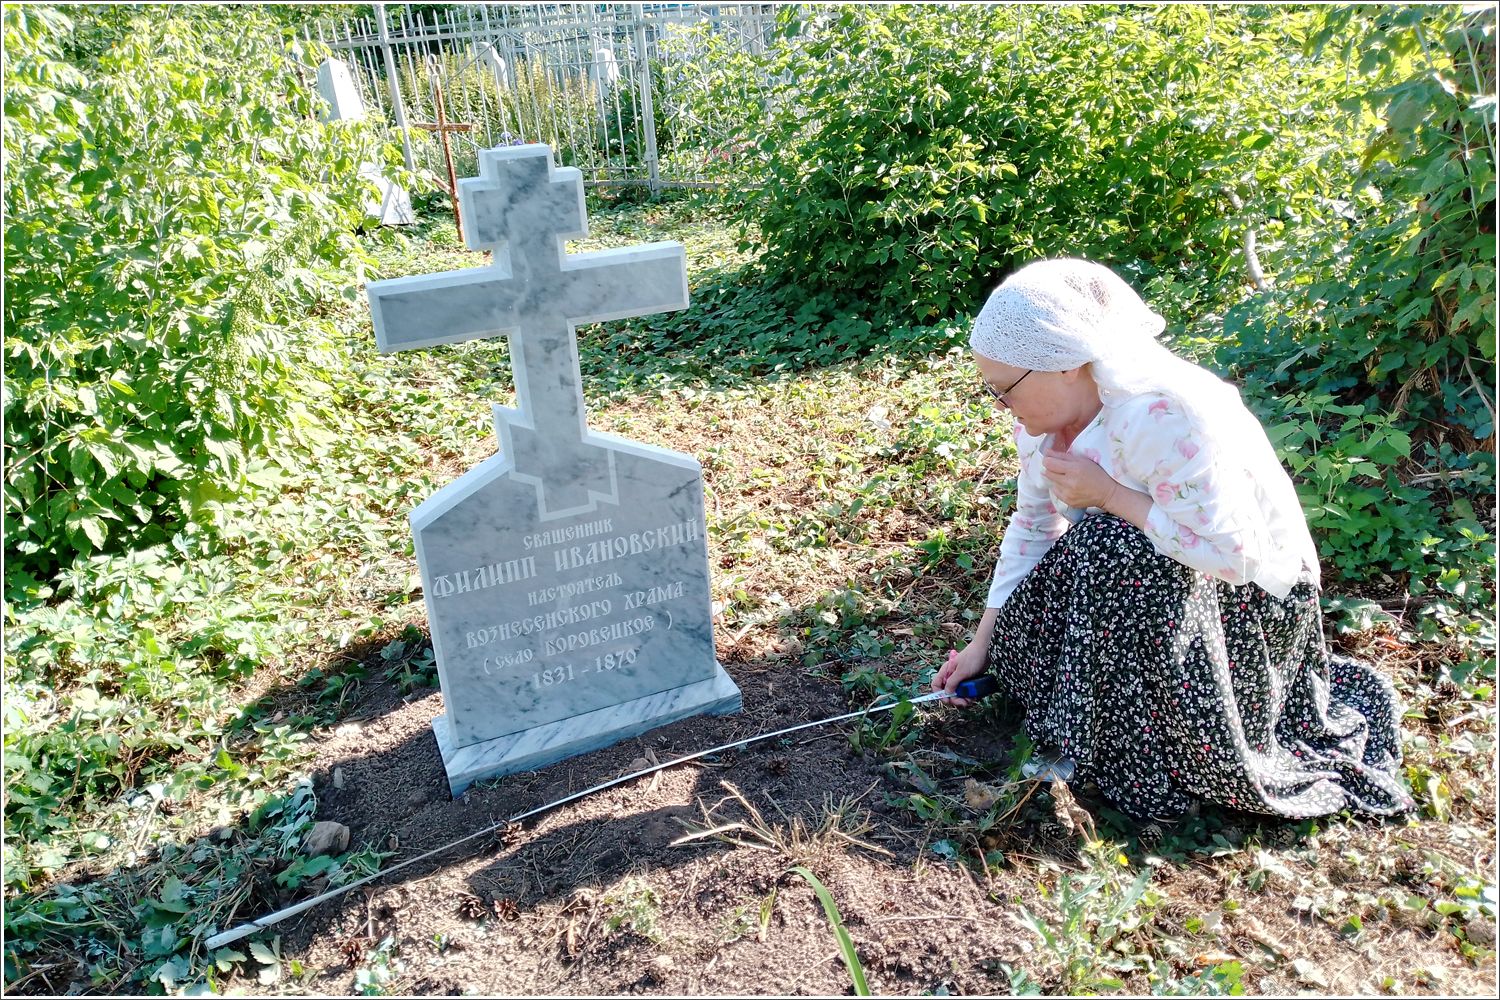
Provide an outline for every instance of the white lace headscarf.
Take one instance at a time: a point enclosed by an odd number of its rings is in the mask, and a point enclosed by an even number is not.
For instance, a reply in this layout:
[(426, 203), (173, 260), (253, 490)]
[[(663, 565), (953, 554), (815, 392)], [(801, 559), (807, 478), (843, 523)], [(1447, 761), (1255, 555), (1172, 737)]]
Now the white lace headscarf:
[(1107, 267), (1082, 259), (1055, 259), (1033, 263), (1016, 271), (993, 292), (974, 323), (969, 345), (978, 355), (1016, 368), (1054, 372), (1068, 370), (1089, 364), (1103, 404), (1114, 407), (1141, 393), (1160, 392), (1178, 400), (1192, 418), (1222, 414), (1226, 405), (1243, 412), (1238, 392), (1206, 370), (1173, 354), (1156, 340), (1166, 327), (1163, 318), (1148, 307), (1132, 288)]

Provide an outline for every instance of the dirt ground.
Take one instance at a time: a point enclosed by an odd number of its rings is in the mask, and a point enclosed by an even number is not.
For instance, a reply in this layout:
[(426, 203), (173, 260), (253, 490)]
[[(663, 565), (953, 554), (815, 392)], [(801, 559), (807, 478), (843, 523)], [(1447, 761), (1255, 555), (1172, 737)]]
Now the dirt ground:
[[(1022, 908), (1056, 919), (1041, 891), (1078, 866), (1078, 840), (1055, 822), (1045, 793), (995, 843), (1006, 859), (1000, 866), (959, 865), (931, 850), (943, 832), (892, 801), (913, 791), (892, 757), (852, 746), (853, 722), (807, 730), (627, 782), (454, 849), (280, 925), (280, 955), (301, 972), (271, 989), (333, 996), (368, 989), (415, 995), (842, 995), (853, 991), (832, 930), (811, 886), (788, 869), (805, 864), (832, 892), (875, 994), (1010, 994), (1010, 969), (1023, 970), (1049, 993), (1059, 988), (1059, 964), (1022, 920)], [(351, 717), (318, 738), (318, 817), (349, 825), (353, 844), (370, 843), (393, 852), (386, 867), (644, 765), (851, 709), (838, 683), (807, 676), (800, 667), (728, 665), (745, 698), (741, 715), (684, 720), (608, 749), (474, 788), (451, 801), (429, 720), (443, 709), (437, 691), (402, 697), (390, 685), (370, 684)], [(1494, 970), (1473, 968), (1443, 936), (1421, 926), (1383, 925), (1377, 941), (1354, 942), (1296, 908), (1293, 894), (1269, 882), (1254, 892), (1206, 855), (1159, 866), (1153, 884), (1164, 896), (1151, 919), (1157, 945), (1172, 940), (1176, 966), (1186, 971), (1236, 959), (1244, 962), (1246, 993), (1377, 993), (1388, 975), (1408, 994), (1492, 995)], [(934, 710), (911, 754), (934, 763), (948, 794), (962, 796), (963, 774), (1004, 760), (1004, 743), (988, 716)], [(1444, 844), (1445, 827), (1351, 823), (1342, 827), (1343, 852), (1391, 850), (1393, 838), (1421, 838), (1460, 855), (1478, 845)], [(737, 822), (724, 836), (673, 842), (696, 831)], [(1148, 992), (1144, 976), (1125, 981), (1126, 992)], [(1221, 905), (1231, 888), (1239, 908), (1225, 915)], [(267, 988), (230, 980), (225, 986), (259, 992)], [(1269, 828), (1290, 845), (1298, 833)], [(1412, 979), (1413, 955), (1425, 971)]]
[[(1001, 919), (981, 888), (958, 870), (912, 870), (918, 846), (883, 801), (884, 778), (876, 761), (853, 754), (840, 728), (810, 730), (637, 780), (565, 806), (454, 856), (435, 871), (365, 896), (359, 892), (298, 928), (283, 945), (283, 955), (304, 954), (307, 967), (326, 970), (308, 986), (322, 992), (345, 992), (351, 979), (342, 949), (351, 938), (400, 938), (412, 993), (845, 993), (850, 980), (811, 887), (786, 871), (794, 863), (808, 863), (834, 890), (845, 919), (871, 944), (870, 970), (884, 988), (906, 992), (932, 985), (988, 958), (1018, 954), (1019, 925)], [(374, 700), (366, 724), (342, 727), (325, 748), (331, 766), (319, 775), (320, 816), (349, 824), (353, 840), (398, 845), (403, 855), (419, 852), (641, 766), (652, 755), (661, 760), (847, 710), (837, 684), (739, 673), (747, 711), (734, 717), (691, 719), (537, 773), (508, 777), (451, 802), (428, 721), (442, 706), (438, 693), (404, 705)], [(675, 848), (671, 842), (704, 825), (700, 807), (728, 798), (731, 784), (791, 840), (795, 818), (810, 828), (806, 842), (789, 851), (734, 848), (709, 838)], [(859, 838), (894, 855), (884, 856), (830, 837), (810, 837), (826, 820), (825, 807), (853, 797), (874, 827)], [(758, 940), (761, 902), (776, 889), (765, 942)], [(714, 812), (722, 821), (747, 819), (742, 805)], [(642, 909), (637, 926), (609, 924)], [(332, 767), (340, 767), (343, 790), (332, 788)], [(444, 952), (430, 943), (444, 934)]]

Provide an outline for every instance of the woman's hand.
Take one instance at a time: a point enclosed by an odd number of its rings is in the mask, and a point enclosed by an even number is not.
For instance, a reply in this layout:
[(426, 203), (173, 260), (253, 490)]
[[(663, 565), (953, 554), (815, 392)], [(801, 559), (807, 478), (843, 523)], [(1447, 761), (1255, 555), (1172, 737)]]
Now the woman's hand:
[(1094, 508), (1105, 509), (1120, 485), (1094, 461), (1068, 452), (1048, 448), (1043, 457), (1044, 474), (1051, 484), (1052, 493), (1064, 503), (1075, 508)]
[[(945, 691), (951, 694), (961, 682), (983, 673), (987, 652), (984, 644), (977, 638), (960, 651), (950, 650), (947, 661), (934, 677), (932, 691)], [(971, 700), (960, 698), (944, 699), (945, 704), (961, 708), (971, 704)]]

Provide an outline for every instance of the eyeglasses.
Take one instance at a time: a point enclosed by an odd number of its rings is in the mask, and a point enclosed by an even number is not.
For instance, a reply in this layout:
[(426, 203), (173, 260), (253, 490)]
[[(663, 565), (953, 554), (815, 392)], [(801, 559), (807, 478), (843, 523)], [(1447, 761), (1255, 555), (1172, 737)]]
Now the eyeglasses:
[(1003, 391), (998, 390), (986, 380), (982, 380), (982, 384), (998, 403), (1008, 409), (1010, 406), (1007, 397), (1033, 370), (1028, 370)]

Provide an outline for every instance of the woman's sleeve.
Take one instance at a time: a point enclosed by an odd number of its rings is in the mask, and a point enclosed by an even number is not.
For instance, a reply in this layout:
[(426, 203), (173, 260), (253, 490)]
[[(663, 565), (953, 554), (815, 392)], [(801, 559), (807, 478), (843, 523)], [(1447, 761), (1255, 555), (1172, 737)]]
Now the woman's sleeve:
[(1042, 472), (1040, 453), (1045, 438), (1027, 434), (1018, 427), (1016, 433), (1020, 465), (1017, 477), (1017, 503), (1001, 541), (1000, 551), (986, 604), (988, 608), (1000, 608), (1025, 576), (1042, 558), (1068, 527), (1068, 522), (1056, 509)]
[(1253, 580), (1270, 544), (1266, 521), (1257, 507), (1241, 462), (1221, 462), (1205, 433), (1191, 422), (1176, 401), (1155, 394), (1133, 404), (1130, 418), (1112, 442), (1119, 466), (1144, 484), (1153, 502), (1143, 530), (1158, 551), (1190, 567), (1237, 586)]

